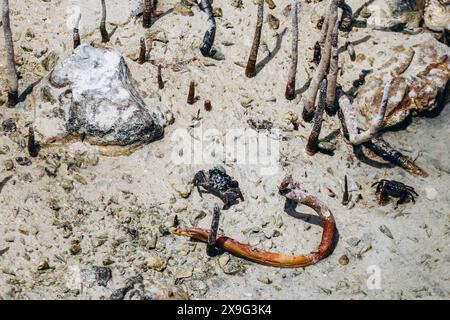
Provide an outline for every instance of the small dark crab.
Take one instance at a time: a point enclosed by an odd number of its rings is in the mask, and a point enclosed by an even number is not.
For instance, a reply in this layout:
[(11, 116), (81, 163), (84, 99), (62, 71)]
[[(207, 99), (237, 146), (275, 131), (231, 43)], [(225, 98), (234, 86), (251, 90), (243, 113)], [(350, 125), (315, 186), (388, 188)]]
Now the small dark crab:
[(397, 202), (397, 205), (405, 202), (409, 197), (415, 204), (415, 200), (414, 196), (419, 196), (415, 191), (413, 187), (404, 184), (404, 183), (393, 180), (382, 179), (382, 180), (375, 182), (372, 187), (376, 186), (376, 193), (380, 193), (380, 203), (385, 202), (389, 196), (400, 198)]
[(236, 203), (238, 199), (244, 200), (243, 196), (239, 187), (239, 183), (230, 176), (228, 175), (222, 170), (218, 168), (215, 168), (208, 171), (208, 175), (202, 170), (196, 173), (193, 182), (197, 188), (200, 195), (202, 195), (201, 187), (208, 192), (220, 198), (224, 203), (223, 209), (228, 209), (232, 205)]

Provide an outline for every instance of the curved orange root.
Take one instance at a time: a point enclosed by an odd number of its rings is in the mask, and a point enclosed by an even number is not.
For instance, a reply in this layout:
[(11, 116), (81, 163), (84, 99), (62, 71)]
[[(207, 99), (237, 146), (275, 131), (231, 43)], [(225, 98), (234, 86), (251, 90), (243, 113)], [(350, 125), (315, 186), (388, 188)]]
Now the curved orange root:
[[(303, 267), (312, 265), (325, 258), (332, 252), (333, 246), (333, 241), (336, 229), (334, 218), (327, 206), (315, 197), (299, 190), (294, 189), (293, 180), (289, 177), (284, 179), (279, 188), (281, 194), (287, 198), (308, 206), (315, 210), (321, 219), (323, 224), (323, 231), (322, 238), (317, 251), (312, 253), (298, 256), (287, 256), (282, 254), (264, 251), (246, 244), (241, 243), (231, 238), (222, 235), (217, 236), (216, 245), (217, 246), (229, 252), (260, 264), (277, 267), (283, 267), (287, 268), (294, 267)], [(207, 243), (209, 234), (209, 231), (201, 228), (187, 229), (176, 228), (173, 234), (192, 238)]]

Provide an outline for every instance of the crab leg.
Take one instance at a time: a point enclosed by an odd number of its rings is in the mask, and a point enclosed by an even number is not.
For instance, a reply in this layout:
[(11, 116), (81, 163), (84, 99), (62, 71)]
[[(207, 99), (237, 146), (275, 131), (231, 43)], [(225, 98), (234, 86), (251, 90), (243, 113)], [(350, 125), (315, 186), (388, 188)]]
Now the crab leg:
[[(308, 254), (296, 256), (290, 256), (261, 250), (246, 244), (241, 243), (229, 237), (219, 235), (216, 239), (216, 246), (220, 247), (234, 254), (263, 265), (288, 268), (293, 267), (303, 267), (312, 265), (325, 258), (332, 252), (333, 246), (333, 242), (336, 230), (334, 218), (327, 206), (315, 197), (304, 192), (294, 188), (291, 176), (284, 179), (279, 188), (280, 192), (287, 198), (310, 207), (316, 211), (321, 219), (323, 224), (323, 230), (322, 239), (316, 251)], [(176, 228), (173, 234), (192, 238), (207, 243), (210, 232), (207, 230), (199, 228), (191, 229), (184, 229)]]
[(200, 50), (203, 56), (209, 56), (211, 52), (212, 46), (214, 42), (216, 30), (216, 23), (212, 12), (212, 8), (211, 4), (209, 0), (197, 0), (198, 5), (201, 11), (205, 12), (208, 16), (208, 28), (204, 36), (201, 48)]

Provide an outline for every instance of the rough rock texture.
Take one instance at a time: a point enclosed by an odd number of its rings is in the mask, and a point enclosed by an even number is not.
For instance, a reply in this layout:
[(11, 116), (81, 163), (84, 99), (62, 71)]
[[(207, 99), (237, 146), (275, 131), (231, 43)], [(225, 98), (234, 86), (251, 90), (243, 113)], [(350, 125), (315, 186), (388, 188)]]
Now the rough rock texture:
[(426, 26), (430, 29), (434, 31), (438, 31), (439, 32), (445, 29), (450, 30), (450, 1), (446, 0), (428, 0), (425, 7), (424, 16), (424, 22)]
[(367, 21), (368, 25), (381, 28), (392, 28), (398, 25), (405, 24), (407, 27), (412, 28), (419, 27), (423, 14), (425, 4), (425, 0), (376, 0), (367, 7), (371, 13), (371, 17)]
[(366, 124), (377, 114), (383, 92), (383, 88), (387, 78), (392, 74), (396, 76), (391, 88), (384, 126), (388, 127), (400, 123), (415, 112), (431, 111), (438, 106), (450, 78), (450, 57), (448, 48), (430, 37), (430, 41), (396, 46), (384, 54), (389, 58), (367, 82), (360, 90), (354, 103), (363, 118), (359, 120)]
[(57, 65), (53, 71), (34, 88), (32, 97), (34, 108), (34, 123), (35, 129), (44, 144), (59, 141), (69, 137), (83, 135), (88, 142), (99, 145), (115, 145), (124, 146), (132, 144), (149, 142), (162, 136), (164, 127), (170, 114), (163, 114), (158, 107), (147, 107), (131, 83), (127, 66), (121, 54), (113, 49), (103, 49), (84, 44), (77, 48), (71, 56)]

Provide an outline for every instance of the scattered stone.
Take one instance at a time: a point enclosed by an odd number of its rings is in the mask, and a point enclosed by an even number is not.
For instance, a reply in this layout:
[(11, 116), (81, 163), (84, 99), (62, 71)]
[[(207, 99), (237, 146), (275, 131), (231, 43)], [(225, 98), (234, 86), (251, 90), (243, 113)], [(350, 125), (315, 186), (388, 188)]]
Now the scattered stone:
[(213, 11), (213, 16), (216, 17), (222, 17), (223, 15), (222, 9), (220, 8), (214, 8)]
[(4, 167), (6, 171), (10, 171), (14, 169), (14, 162), (12, 160), (8, 159), (9, 160), (5, 160), (4, 163)]
[(27, 166), (31, 165), (31, 160), (27, 157), (16, 157), (15, 159), (17, 163), (21, 166)]
[(40, 271), (48, 270), (50, 267), (48, 261), (49, 260), (45, 260), (43, 261), (38, 265), (37, 269)]
[(394, 239), (394, 238), (390, 230), (387, 226), (383, 225), (382, 224), (379, 228), (380, 231), (388, 237), (392, 239)]
[(182, 269), (177, 271), (175, 276), (177, 280), (178, 279), (182, 279), (191, 277), (193, 273), (193, 267), (191, 266), (183, 268)]
[(441, 32), (445, 30), (450, 31), (450, 1), (440, 0), (428, 0), (425, 5), (424, 18), (425, 25), (430, 29), (437, 32)]
[(267, 284), (271, 284), (272, 282), (272, 281), (269, 277), (264, 275), (261, 275), (257, 277), (258, 278), (256, 279), (262, 283)]
[(347, 265), (349, 263), (349, 259), (347, 255), (342, 255), (339, 259), (339, 264), (343, 265)]
[(92, 266), (94, 267), (90, 268), (81, 269), (80, 273), (83, 281), (90, 285), (96, 284), (100, 286), (106, 287), (108, 282), (110, 281), (112, 277), (112, 273), (110, 268), (106, 267), (98, 266)]
[(380, 28), (388, 28), (392, 29), (404, 25), (409, 28), (418, 28), (422, 19), (425, 4), (425, 0), (374, 0), (367, 7), (371, 14), (367, 21), (368, 26)]
[(273, 0), (265, 0), (266, 4), (268, 5), (269, 9), (273, 9), (272, 10), (276, 8), (276, 5)]
[(192, 10), (188, 7), (184, 5), (181, 3), (177, 3), (176, 5), (175, 3), (174, 11), (179, 14), (183, 16), (193, 16), (194, 14)]
[(203, 281), (201, 280), (193, 280), (186, 283), (189, 289), (195, 292), (200, 295), (202, 295), (206, 294), (209, 289), (208, 285)]
[[(52, 72), (34, 87), (30, 103), (36, 105), (34, 126), (36, 134), (42, 138), (41, 143), (50, 143), (71, 137), (83, 135), (87, 142), (104, 146), (112, 145), (125, 146), (132, 144), (145, 143), (155, 140), (163, 135), (164, 127), (171, 116), (169, 111), (163, 114), (159, 106), (151, 107), (146, 105), (133, 86), (125, 60), (118, 51), (111, 49), (95, 48), (87, 44), (82, 44), (74, 50), (73, 54), (58, 64)], [(55, 105), (45, 101), (42, 92), (42, 87), (48, 87), (52, 97), (59, 97), (58, 112), (55, 113)], [(152, 99), (155, 105), (159, 103), (156, 99)]]
[(50, 71), (55, 67), (58, 62), (60, 58), (58, 54), (54, 51), (51, 51), (43, 60), (41, 64), (43, 64), (42, 65), (46, 71)]
[(81, 253), (82, 249), (79, 243), (79, 241), (75, 240), (74, 239), (71, 243), (70, 248), (70, 252), (72, 255), (76, 255), (80, 253)]
[(72, 180), (66, 179), (64, 179), (61, 184), (62, 188), (66, 191), (69, 192), (73, 190), (74, 189), (74, 185)]
[(4, 133), (6, 134), (10, 134), (16, 131), (17, 127), (14, 119), (10, 118), (8, 118), (2, 122), (2, 128)]
[(158, 271), (162, 271), (166, 268), (167, 264), (167, 260), (161, 257), (157, 256), (152, 256), (147, 259), (147, 263), (146, 264), (147, 268)]
[(279, 27), (280, 23), (279, 19), (278, 19), (274, 16), (272, 14), (268, 14), (267, 17), (267, 22), (272, 29), (277, 30)]

